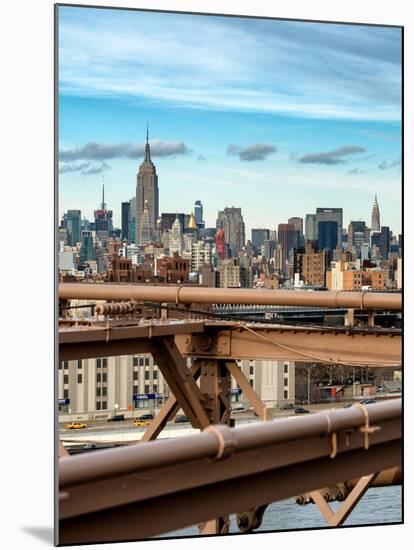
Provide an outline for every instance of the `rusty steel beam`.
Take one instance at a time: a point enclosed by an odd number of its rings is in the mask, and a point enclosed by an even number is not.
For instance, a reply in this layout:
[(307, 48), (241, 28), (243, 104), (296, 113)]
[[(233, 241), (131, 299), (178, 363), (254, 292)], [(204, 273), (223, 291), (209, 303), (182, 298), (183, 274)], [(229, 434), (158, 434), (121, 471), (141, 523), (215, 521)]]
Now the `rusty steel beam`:
[(399, 366), (401, 362), (401, 332), (397, 330), (377, 329), (354, 330), (323, 328), (281, 326), (270, 324), (246, 324), (219, 321), (213, 322), (194, 321), (180, 322), (167, 322), (137, 324), (139, 323), (120, 324), (116, 322), (86, 326), (63, 328), (59, 329), (60, 360), (127, 355), (139, 353), (152, 353), (155, 337), (174, 336), (181, 355), (218, 359), (244, 358), (301, 361), (311, 361), (378, 366)]
[[(173, 418), (180, 408), (180, 404), (174, 394), (171, 394), (167, 401), (157, 415), (151, 422), (149, 426), (146, 430), (142, 438), (137, 442), (142, 443), (156, 439), (168, 421)], [(191, 377), (192, 375), (196, 381), (198, 379), (200, 368), (199, 364), (197, 362), (190, 367)]]
[[(364, 409), (358, 408), (325, 411), (305, 418), (290, 418), (232, 429), (225, 426), (214, 426), (200, 434), (176, 440), (165, 440), (59, 459), (60, 489), (59, 518), (60, 543), (65, 544), (146, 538), (182, 527), (224, 516), (339, 482), (401, 465), (401, 402), (393, 401), (370, 405)], [(331, 458), (334, 432), (336, 455)], [(379, 430), (370, 431), (371, 426), (381, 426)], [(369, 434), (369, 445), (366, 449), (366, 434)], [(105, 535), (101, 534), (105, 524)]]
[(59, 287), (59, 299), (66, 299), (127, 300), (165, 302), (180, 304), (202, 303), (217, 304), (289, 305), (317, 307), (325, 307), (342, 308), (402, 310), (402, 293), (355, 292), (343, 291), (323, 291), (315, 292), (280, 290), (265, 290), (217, 288), (210, 288), (191, 286), (163, 286), (116, 284), (95, 284), (61, 283)]
[(173, 336), (178, 334), (197, 333), (204, 331), (204, 323), (200, 321), (147, 321), (122, 323), (118, 321), (109, 321), (107, 322), (99, 322), (92, 324), (68, 327), (64, 325), (59, 327), (59, 357), (60, 361), (67, 360), (106, 357), (144, 353), (152, 353), (154, 338)]
[(237, 324), (229, 322), (206, 322), (204, 333), (183, 335), (177, 335), (175, 339), (181, 352), (185, 356), (220, 358), (288, 360), (298, 362), (307, 362), (311, 361), (331, 363), (378, 366), (400, 366), (402, 349), (401, 332), (390, 330), (362, 330), (352, 331), (341, 329), (279, 326), (262, 324)]

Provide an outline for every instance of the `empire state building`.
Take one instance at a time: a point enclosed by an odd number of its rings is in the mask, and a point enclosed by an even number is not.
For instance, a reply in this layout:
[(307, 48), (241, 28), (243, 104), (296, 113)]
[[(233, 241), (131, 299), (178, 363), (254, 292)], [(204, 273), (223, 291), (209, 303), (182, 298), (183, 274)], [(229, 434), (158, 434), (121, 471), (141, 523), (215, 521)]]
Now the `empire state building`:
[[(156, 222), (159, 216), (159, 202), (158, 179), (155, 166), (151, 160), (150, 147), (148, 139), (148, 125), (147, 130), (145, 150), (145, 156), (143, 162), (140, 164), (137, 176), (136, 195), (136, 245), (144, 244), (142, 237), (142, 220), (144, 212), (144, 207), (148, 211), (149, 223), (149, 236), (152, 241)], [(148, 242), (148, 230), (146, 230), (145, 241)]]

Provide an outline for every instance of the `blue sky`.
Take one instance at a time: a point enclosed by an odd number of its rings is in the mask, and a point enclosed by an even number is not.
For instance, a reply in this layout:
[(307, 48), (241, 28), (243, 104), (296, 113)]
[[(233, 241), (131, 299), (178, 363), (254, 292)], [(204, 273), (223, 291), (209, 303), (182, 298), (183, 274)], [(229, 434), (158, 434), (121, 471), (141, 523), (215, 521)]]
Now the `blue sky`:
[(378, 195), (382, 223), (397, 233), (401, 231), (401, 31), (395, 28), (327, 24), (84, 8), (59, 7), (59, 146), (60, 150), (59, 213), (78, 207), (90, 219), (100, 200), (103, 173), (108, 206), (114, 210), (115, 223), (120, 225), (120, 203), (135, 195), (136, 175), (142, 156), (147, 120), (149, 124), (152, 155), (159, 176), (160, 212), (191, 211), (195, 200), (203, 201), (207, 226), (214, 226), (218, 210), (228, 206), (241, 206), (249, 239), (251, 227), (275, 228), (292, 216), (304, 216), (319, 207), (344, 207), (344, 221), (363, 219), (369, 223), (374, 194)]

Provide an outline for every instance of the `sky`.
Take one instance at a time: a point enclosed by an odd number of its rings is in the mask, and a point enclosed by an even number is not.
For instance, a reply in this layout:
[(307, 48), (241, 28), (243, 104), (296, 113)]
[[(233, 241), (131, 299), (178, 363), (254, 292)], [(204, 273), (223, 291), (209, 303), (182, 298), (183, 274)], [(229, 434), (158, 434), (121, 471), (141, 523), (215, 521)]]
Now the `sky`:
[(60, 6), (59, 19), (59, 213), (78, 208), (90, 220), (101, 201), (102, 184), (105, 180), (105, 201), (114, 214), (115, 226), (120, 226), (121, 203), (135, 196), (137, 170), (142, 160), (148, 121), (152, 158), (159, 177), (160, 212), (192, 212), (195, 200), (202, 200), (206, 225), (214, 228), (218, 211), (227, 206), (241, 207), (248, 239), (252, 227), (276, 228), (291, 217), (314, 213), (317, 207), (343, 207), (345, 228), (351, 220), (364, 220), (370, 225), (374, 194), (378, 196), (382, 225), (389, 225), (395, 234), (401, 233), (401, 32), (399, 28), (150, 12)]

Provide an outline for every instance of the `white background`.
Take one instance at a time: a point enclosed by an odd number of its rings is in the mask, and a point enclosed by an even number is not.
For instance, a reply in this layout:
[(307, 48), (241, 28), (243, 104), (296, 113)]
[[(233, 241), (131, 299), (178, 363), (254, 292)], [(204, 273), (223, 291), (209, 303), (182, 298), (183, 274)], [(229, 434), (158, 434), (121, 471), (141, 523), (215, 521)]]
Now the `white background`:
[[(46, 548), (52, 546), (53, 503), (53, 280), (53, 0), (9, 0), (2, 3), (0, 15), (0, 101), (1, 159), (0, 169), (1, 285), (1, 411), (0, 492), (1, 514), (0, 545), (4, 548)], [(412, 282), (412, 214), (409, 209), (412, 204), (413, 157), (405, 154), (405, 231), (406, 317), (405, 396), (406, 452), (405, 525), (384, 527), (269, 534), (249, 536), (117, 544), (110, 548), (167, 548), (245, 548), (256, 546), (289, 548), (304, 545), (311, 549), (333, 544), (340, 548), (372, 546), (380, 548), (405, 544), (413, 530), (412, 469), (413, 368), (412, 359)], [(284, 2), (246, 1), (156, 0), (112, 1), (96, 0), (100, 5), (173, 9), (184, 11), (261, 15), (294, 18), (405, 25), (405, 151), (413, 151), (412, 131), (414, 87), (413, 83), (414, 19), (410, 11), (410, 2), (401, 0), (389, 2), (350, 0), (340, 2), (329, 0), (291, 0)], [(30, 400), (39, 394), (41, 398), (35, 408)]]

